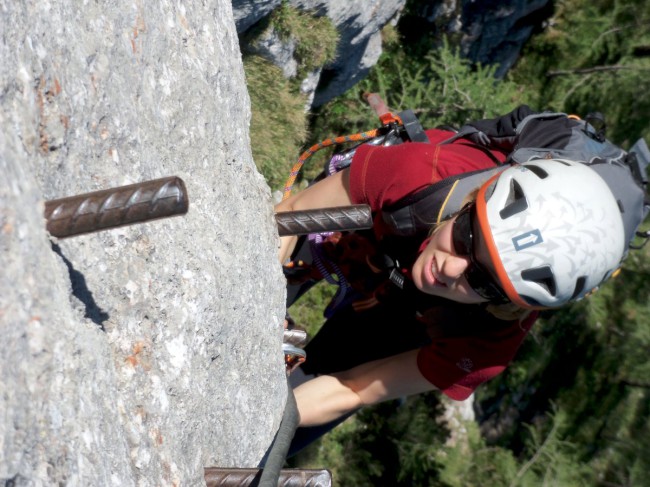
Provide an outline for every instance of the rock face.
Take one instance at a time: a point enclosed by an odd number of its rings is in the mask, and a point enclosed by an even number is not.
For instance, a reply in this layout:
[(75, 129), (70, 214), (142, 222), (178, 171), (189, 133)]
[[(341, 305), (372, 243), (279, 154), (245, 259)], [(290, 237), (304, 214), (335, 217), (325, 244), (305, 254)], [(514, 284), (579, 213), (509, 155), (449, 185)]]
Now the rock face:
[(238, 33), (244, 33), (252, 26), (272, 12), (276, 8), (281, 5), (282, 0), (232, 0), (233, 13)]
[[(344, 92), (365, 77), (370, 69), (377, 61), (381, 53), (381, 29), (389, 22), (397, 18), (406, 0), (288, 0), (290, 5), (301, 10), (312, 12), (317, 16), (326, 15), (338, 29), (340, 36), (337, 58), (331, 65), (325, 66), (320, 75), (318, 86), (313, 95), (312, 106), (319, 106)], [(238, 33), (242, 34), (280, 5), (280, 1), (261, 2), (256, 0), (232, 0)], [(278, 57), (275, 53), (279, 51), (285, 53), (287, 49), (274, 47), (266, 44), (267, 57), (284, 69), (286, 65), (286, 56)]]
[(437, 25), (443, 25), (445, 31), (461, 33), (460, 43), (462, 51), (468, 59), (486, 65), (497, 65), (496, 77), (503, 77), (516, 61), (524, 44), (531, 36), (535, 28), (539, 28), (552, 12), (552, 2), (548, 0), (504, 0), (496, 2), (476, 2), (472, 0), (463, 0), (462, 2), (448, 1), (442, 3), (436, 2), (422, 5), (416, 13), (428, 22), (430, 29), (435, 29)]
[[(4, 3), (0, 15), (3, 33), (0, 43), (0, 222), (0, 392), (0, 483), (10, 485), (202, 485), (204, 466), (257, 466), (278, 427), (287, 395), (281, 352), (284, 287), (276, 252), (278, 242), (268, 187), (253, 165), (248, 139), (249, 106), (231, 4), (225, 0), (207, 0), (190, 8), (168, 0), (147, 4), (117, 0), (106, 3), (31, 1)], [(47, 237), (42, 201), (173, 175), (181, 176), (186, 184), (191, 205), (188, 215), (57, 241)]]
[(390, 21), (397, 18), (406, 0), (291, 0), (289, 3), (300, 9), (326, 15), (338, 27), (340, 38), (336, 60), (330, 65), (324, 67), (313, 101), (312, 106), (319, 106), (342, 93), (364, 78), (377, 61), (382, 52), (381, 41), (381, 29)]
[[(423, 32), (438, 32), (442, 35), (453, 34), (458, 36), (461, 50), (467, 58), (475, 62), (498, 65), (496, 75), (501, 78), (514, 64), (525, 42), (550, 14), (552, 7), (550, 0), (509, 0), (497, 2), (477, 2), (473, 0), (418, 1), (408, 14), (413, 25), (405, 28), (408, 37), (416, 37)], [(337, 59), (330, 65), (323, 67), (313, 98), (312, 106), (317, 107), (341, 94), (366, 76), (369, 70), (377, 61), (382, 51), (380, 30), (388, 23), (400, 20), (406, 0), (289, 0), (289, 4), (300, 9), (313, 12), (317, 15), (327, 15), (337, 27), (341, 36)], [(241, 35), (266, 16), (279, 5), (281, 1), (232, 0), (238, 31)], [(286, 54), (287, 48), (271, 45), (266, 42), (263, 55), (284, 69), (287, 65)], [(279, 58), (276, 52), (283, 52)]]

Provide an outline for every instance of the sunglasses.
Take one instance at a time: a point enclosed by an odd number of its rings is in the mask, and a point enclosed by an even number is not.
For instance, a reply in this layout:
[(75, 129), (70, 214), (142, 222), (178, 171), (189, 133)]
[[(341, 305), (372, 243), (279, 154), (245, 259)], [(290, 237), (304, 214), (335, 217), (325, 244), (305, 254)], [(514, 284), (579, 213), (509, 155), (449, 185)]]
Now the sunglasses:
[(477, 294), (491, 302), (496, 303), (505, 303), (509, 301), (504, 292), (486, 269), (477, 259), (475, 249), (475, 240), (474, 223), (476, 220), (476, 204), (468, 204), (458, 213), (453, 224), (452, 233), (453, 245), (456, 255), (469, 258), (470, 263), (464, 273), (464, 275), (469, 285)]

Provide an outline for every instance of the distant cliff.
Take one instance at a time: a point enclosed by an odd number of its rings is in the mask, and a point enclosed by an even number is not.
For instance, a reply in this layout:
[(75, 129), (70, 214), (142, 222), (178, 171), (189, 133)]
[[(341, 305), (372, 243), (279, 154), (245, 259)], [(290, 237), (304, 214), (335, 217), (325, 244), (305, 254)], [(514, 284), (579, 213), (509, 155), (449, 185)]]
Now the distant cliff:
[[(250, 110), (231, 5), (227, 0), (192, 2), (192, 7), (167, 0), (145, 3), (116, 0), (108, 4), (78, 1), (4, 2), (0, 14), (3, 33), (0, 42), (0, 301), (0, 485), (130, 486), (201, 485), (204, 466), (256, 466), (271, 442), (280, 420), (287, 392), (281, 351), (284, 287), (276, 252), (278, 243), (268, 187), (254, 167), (248, 140)], [(56, 241), (45, 232), (43, 201), (168, 176), (179, 175), (187, 185), (191, 209), (184, 216)]]
[[(515, 62), (523, 45), (550, 14), (552, 6), (550, 0), (509, 0), (498, 2), (476, 2), (472, 0), (455, 1), (423, 0), (409, 2), (410, 8), (407, 18), (402, 18), (406, 0), (288, 0), (289, 4), (297, 8), (329, 17), (338, 29), (341, 36), (337, 58), (334, 62), (322, 68), (314, 86), (313, 106), (318, 106), (341, 94), (366, 76), (381, 54), (381, 29), (390, 22), (408, 22), (409, 38), (417, 37), (421, 32), (430, 31), (441, 35), (453, 35), (459, 40), (461, 52), (472, 61), (498, 65), (497, 76), (502, 77)], [(281, 0), (232, 0), (234, 15), (240, 38), (281, 4)], [(267, 57), (272, 60), (278, 49), (268, 46)], [(274, 59), (281, 66), (286, 60)]]

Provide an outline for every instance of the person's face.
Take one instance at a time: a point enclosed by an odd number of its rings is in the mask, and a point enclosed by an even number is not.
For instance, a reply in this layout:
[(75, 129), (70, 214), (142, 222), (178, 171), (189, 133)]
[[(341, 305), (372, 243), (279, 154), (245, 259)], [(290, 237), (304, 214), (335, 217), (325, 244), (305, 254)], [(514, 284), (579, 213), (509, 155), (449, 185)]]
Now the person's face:
[(471, 263), (468, 256), (463, 257), (456, 255), (453, 244), (452, 233), (453, 224), (456, 218), (452, 218), (434, 232), (426, 246), (412, 266), (412, 278), (415, 285), (422, 292), (464, 303), (478, 303), (487, 301), (470, 287), (463, 274)]

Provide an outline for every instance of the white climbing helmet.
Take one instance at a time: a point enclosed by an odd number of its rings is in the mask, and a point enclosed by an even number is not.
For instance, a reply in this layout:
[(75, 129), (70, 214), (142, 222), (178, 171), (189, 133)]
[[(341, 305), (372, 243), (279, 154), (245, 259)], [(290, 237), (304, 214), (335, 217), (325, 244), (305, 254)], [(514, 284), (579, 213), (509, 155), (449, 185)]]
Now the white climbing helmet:
[(477, 232), (482, 245), (475, 245), (476, 257), (492, 271), (504, 291), (514, 303), (527, 308), (541, 308), (556, 307), (583, 297), (612, 275), (619, 266), (625, 254), (626, 244), (621, 210), (607, 184), (594, 170), (582, 163), (556, 159), (533, 161), (511, 167), (486, 182), (479, 190), (476, 207)]

